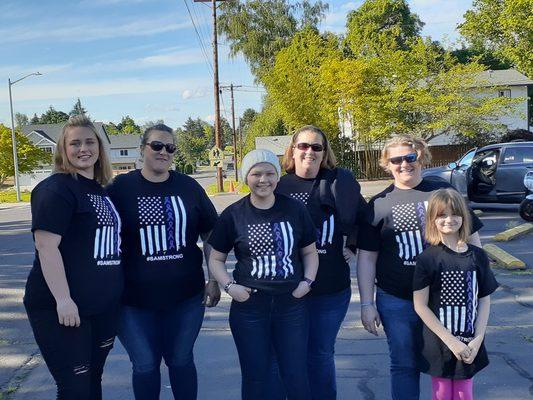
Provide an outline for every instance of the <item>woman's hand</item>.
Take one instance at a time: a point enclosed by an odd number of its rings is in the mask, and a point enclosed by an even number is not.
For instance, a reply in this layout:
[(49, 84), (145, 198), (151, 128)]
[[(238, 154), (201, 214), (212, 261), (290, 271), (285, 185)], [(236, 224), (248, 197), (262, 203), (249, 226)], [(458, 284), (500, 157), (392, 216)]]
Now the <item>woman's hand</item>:
[(343, 250), (343, 254), (345, 261), (349, 264), (353, 262), (355, 262), (356, 256), (348, 247), (344, 247)]
[(232, 298), (233, 299), (238, 302), (244, 302), (248, 300), (252, 291), (252, 289), (248, 287), (234, 283), (229, 288), (227, 292)]
[(72, 298), (68, 297), (57, 302), (57, 311), (59, 323), (67, 327), (80, 327), (80, 319), (77, 306)]
[(458, 360), (463, 360), (469, 357), (470, 357), (471, 351), (471, 350), (466, 344), (462, 342), (458, 339), (454, 337), (449, 340), (449, 341), (445, 343), (450, 350), (455, 356)]
[(221, 294), (219, 286), (216, 280), (212, 280), (210, 279), (207, 283), (205, 287), (205, 291), (203, 303), (208, 308), (216, 306), (220, 300)]
[(470, 349), (470, 353), (469, 356), (465, 357), (462, 358), (463, 362), (470, 364), (473, 362), (476, 357), (481, 346), (483, 341), (483, 336), (476, 336), (470, 343), (469, 341), (468, 348)]
[(373, 335), (378, 336), (377, 328), (381, 325), (379, 314), (376, 308), (373, 304), (368, 304), (370, 305), (365, 305), (361, 306), (361, 319), (364, 329)]
[(311, 291), (309, 284), (305, 281), (300, 281), (296, 289), (293, 290), (292, 295), (293, 297), (298, 298), (298, 299), (303, 297)]

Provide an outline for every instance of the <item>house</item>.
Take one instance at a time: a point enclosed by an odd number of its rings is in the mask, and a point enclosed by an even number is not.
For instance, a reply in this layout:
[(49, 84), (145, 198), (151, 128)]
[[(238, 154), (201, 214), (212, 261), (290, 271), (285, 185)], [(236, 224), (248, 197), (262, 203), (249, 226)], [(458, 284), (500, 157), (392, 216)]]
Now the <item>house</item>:
[(109, 135), (110, 143), (110, 160), (112, 164), (113, 172), (115, 175), (126, 172), (130, 170), (140, 168), (140, 136), (132, 134), (123, 134), (119, 135)]
[(283, 156), (287, 147), (291, 144), (292, 135), (286, 135), (284, 136), (271, 136), (259, 137), (255, 138), (256, 149), (266, 149), (271, 151), (279, 157)]
[[(103, 122), (94, 122), (95, 127), (99, 136), (103, 141), (106, 152), (108, 152), (110, 161), (115, 175), (138, 167), (140, 155), (139, 151), (140, 137), (136, 135), (108, 135)], [(42, 124), (26, 125), (21, 128), (22, 132), (33, 144), (47, 152), (53, 154), (55, 151), (57, 143), (66, 122), (54, 124)], [(38, 183), (50, 175), (53, 169), (53, 165), (43, 165), (28, 174), (21, 174), (19, 178), (20, 185), (23, 190), (30, 190)]]

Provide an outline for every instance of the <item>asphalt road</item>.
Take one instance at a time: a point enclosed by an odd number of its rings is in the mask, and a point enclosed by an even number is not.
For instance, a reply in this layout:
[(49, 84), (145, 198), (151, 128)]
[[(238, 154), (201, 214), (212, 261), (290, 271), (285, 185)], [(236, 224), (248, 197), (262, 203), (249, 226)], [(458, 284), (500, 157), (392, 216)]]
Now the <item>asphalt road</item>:
[[(0, 399), (25, 400), (48, 400), (55, 397), (54, 385), (37, 349), (21, 302), (25, 280), (33, 258), (33, 245), (30, 232), (30, 215), (28, 206), (0, 206), (0, 394)], [(512, 241), (501, 246), (525, 261), (530, 269), (522, 273), (494, 270), (501, 286), (493, 296), (491, 315), (487, 332), (487, 346), (492, 364), (475, 378), (475, 391), (479, 399), (531, 399), (533, 395), (533, 364), (531, 358), (533, 346), (533, 234)], [(337, 343), (337, 368), (339, 399), (390, 399), (388, 386), (389, 379), (387, 346), (383, 332), (376, 338), (365, 332), (360, 325), (359, 302), (354, 267), (352, 271), (353, 291), (351, 305)], [(234, 400), (240, 397), (240, 373), (237, 355), (228, 324), (229, 300), (225, 295), (218, 307), (208, 310), (195, 350), (199, 379), (199, 399), (220, 400)], [(132, 399), (130, 379), (130, 362), (118, 340), (107, 362), (104, 378), (104, 398), (112, 400)], [(493, 234), (522, 222), (514, 210), (487, 210), (481, 218), (485, 225), (481, 233), (483, 243), (488, 243)], [(238, 198), (236, 196), (226, 195), (212, 199), (219, 210)], [(161, 399), (172, 399), (166, 371), (163, 366), (163, 385)], [(429, 396), (429, 379), (425, 376), (422, 380), (422, 399)]]

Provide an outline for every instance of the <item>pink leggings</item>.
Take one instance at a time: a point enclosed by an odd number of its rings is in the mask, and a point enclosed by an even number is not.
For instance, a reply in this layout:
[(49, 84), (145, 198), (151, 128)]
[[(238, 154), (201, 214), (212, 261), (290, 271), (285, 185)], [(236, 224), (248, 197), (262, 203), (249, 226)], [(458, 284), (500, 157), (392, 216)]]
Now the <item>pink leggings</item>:
[(473, 379), (455, 380), (437, 377), (432, 377), (432, 400), (473, 400)]

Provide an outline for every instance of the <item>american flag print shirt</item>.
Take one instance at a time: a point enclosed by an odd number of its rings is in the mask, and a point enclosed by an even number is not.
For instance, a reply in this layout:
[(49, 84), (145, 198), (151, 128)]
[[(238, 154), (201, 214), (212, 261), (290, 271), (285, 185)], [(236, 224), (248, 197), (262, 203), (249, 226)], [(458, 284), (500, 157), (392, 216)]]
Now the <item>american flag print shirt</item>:
[(424, 238), (427, 201), (423, 202), (409, 203), (396, 205), (392, 207), (392, 215), (394, 235), (398, 250), (398, 255), (403, 261), (403, 265), (412, 266), (416, 265), (416, 258), (428, 246)]
[(283, 222), (269, 222), (247, 225), (247, 233), (250, 253), (252, 260), (252, 264), (251, 277), (255, 279), (286, 279), (292, 277), (294, 274), (293, 262), (291, 258), (295, 245), (294, 234), (293, 228), (290, 222), (287, 221)]
[(121, 263), (119, 259), (121, 251), (120, 249), (121, 241), (120, 237), (121, 227), (121, 220), (119, 215), (109, 197), (95, 194), (87, 194), (90, 203), (96, 215), (97, 223), (93, 248), (93, 257), (96, 261), (98, 265), (117, 265)]
[(438, 307), (438, 317), (443, 326), (451, 333), (455, 336), (468, 341), (475, 336), (475, 325), (478, 303), (478, 286), (477, 271), (473, 270), (466, 271), (458, 270), (448, 270), (440, 272), (440, 280), (441, 284), (440, 299)]
[(146, 261), (158, 261), (183, 258), (183, 254), (179, 250), (186, 246), (187, 218), (187, 214), (183, 200), (178, 196), (142, 196), (137, 198), (140, 246), (142, 255), (146, 257)]

